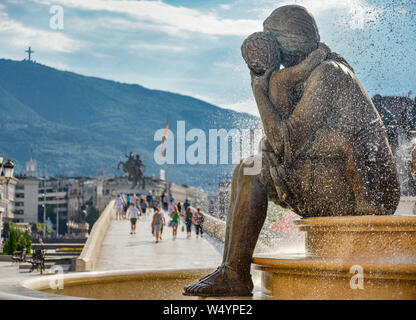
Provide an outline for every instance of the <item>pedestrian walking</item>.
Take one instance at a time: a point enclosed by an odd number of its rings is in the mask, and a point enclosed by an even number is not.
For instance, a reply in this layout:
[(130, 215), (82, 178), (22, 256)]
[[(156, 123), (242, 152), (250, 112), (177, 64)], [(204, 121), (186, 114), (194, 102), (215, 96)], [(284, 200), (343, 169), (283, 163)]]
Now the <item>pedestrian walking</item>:
[(194, 222), (196, 234), (197, 238), (200, 233), (201, 237), (203, 236), (203, 224), (205, 219), (204, 215), (198, 206), (197, 210), (194, 215)]
[(152, 227), (153, 234), (155, 235), (156, 239), (156, 243), (158, 243), (161, 239), (160, 235), (163, 224), (165, 224), (165, 220), (163, 215), (160, 209), (160, 207), (157, 207), (153, 216), (151, 227)]
[(169, 197), (167, 196), (163, 193), (162, 196), (162, 200), (161, 198), (163, 205), (163, 210), (166, 210), (164, 211), (168, 210), (168, 205)]
[(124, 207), (122, 213), (122, 219), (125, 219), (126, 213), (129, 207), (129, 203), (127, 201), (127, 195), (122, 194), (124, 195), (122, 195), (123, 201), (123, 205)]
[(191, 229), (193, 216), (192, 209), (190, 206), (188, 206), (185, 213), (185, 221), (187, 234), (187, 238), (190, 238), (191, 236)]
[(147, 200), (141, 199), (140, 198), (140, 203), (139, 203), (141, 211), (141, 213), (145, 216), (147, 216), (147, 211), (148, 205), (146, 201)]
[(130, 198), (130, 202), (135, 204), (135, 205), (138, 209), (138, 200), (139, 200), (137, 196), (135, 195), (137, 194), (132, 194)]
[(172, 232), (173, 240), (175, 240), (176, 239), (178, 226), (180, 222), (180, 215), (176, 206), (175, 205), (172, 212), (170, 215), (171, 218), (170, 225), (172, 228)]
[(164, 225), (166, 225), (165, 212), (165, 211), (161, 209), (160, 212), (162, 216), (164, 222), (161, 227), (159, 239), (162, 240), (162, 236), (164, 228)]
[(168, 211), (169, 217), (173, 211), (175, 206), (173, 202), (171, 200), (168, 205)]
[(127, 216), (130, 220), (131, 224), (131, 230), (130, 234), (135, 234), (136, 226), (137, 219), (139, 215), (139, 211), (136, 206), (135, 203), (131, 203), (131, 204), (127, 212)]
[(115, 198), (116, 214), (116, 220), (122, 219), (121, 218), (121, 217), (124, 207), (124, 202), (120, 194), (118, 194), (116, 200)]
[(146, 201), (148, 205), (149, 208), (153, 208), (153, 198), (152, 193), (153, 192), (149, 191), (147, 196), (146, 197)]
[(188, 199), (186, 199), (184, 205), (183, 204), (184, 208), (185, 213), (190, 205), (190, 203)]

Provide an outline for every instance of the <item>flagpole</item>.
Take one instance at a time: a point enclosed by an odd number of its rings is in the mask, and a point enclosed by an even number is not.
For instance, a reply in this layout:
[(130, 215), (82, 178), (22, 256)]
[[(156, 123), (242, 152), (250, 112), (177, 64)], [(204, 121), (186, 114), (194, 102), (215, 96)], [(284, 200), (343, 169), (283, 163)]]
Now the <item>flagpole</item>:
[[(169, 197), (169, 191), (168, 172), (168, 149), (166, 146), (166, 152), (165, 156), (166, 162), (165, 179), (166, 181), (166, 189), (167, 197)], [(168, 121), (167, 119), (166, 124), (165, 133), (162, 140), (161, 152), (160, 156), (162, 160), (164, 148), (167, 143), (168, 133)]]
[[(166, 180), (166, 187), (168, 199), (168, 204), (170, 199), (169, 190), (168, 173), (168, 149), (167, 147), (168, 139), (166, 139), (166, 176), (165, 174)], [(168, 127), (168, 118), (167, 120), (167, 129)]]
[(168, 199), (170, 199), (169, 193), (169, 189), (168, 174), (168, 161), (167, 152), (168, 148), (166, 148), (166, 171), (165, 175), (166, 183), (166, 187)]

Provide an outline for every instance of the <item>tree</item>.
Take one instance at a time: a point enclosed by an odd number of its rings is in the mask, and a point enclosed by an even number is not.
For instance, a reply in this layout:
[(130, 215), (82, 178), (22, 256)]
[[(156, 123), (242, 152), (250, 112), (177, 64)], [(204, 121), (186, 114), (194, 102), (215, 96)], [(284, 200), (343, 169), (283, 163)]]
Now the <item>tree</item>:
[(38, 234), (41, 230), (38, 229), (38, 225), (40, 225), (40, 223), (32, 223), (30, 229), (31, 227), (31, 233), (34, 234)]
[(94, 223), (98, 220), (99, 216), (99, 211), (96, 207), (92, 206), (90, 206), (87, 211), (87, 215), (86, 220), (88, 222), (89, 226), (89, 231), (90, 233), (93, 226)]
[(9, 255), (12, 255), (17, 249), (18, 244), (17, 243), (17, 231), (15, 228), (11, 228), (10, 230), (9, 237), (5, 243), (4, 248), (4, 252)]
[[(43, 228), (44, 224), (39, 222), (35, 223), (33, 223), (31, 227), (32, 234), (43, 235)], [(46, 232), (48, 235), (51, 231), (50, 226), (46, 224)]]
[(9, 238), (10, 226), (10, 222), (4, 222), (3, 227), (2, 233), (1, 236), (2, 237), (5, 239)]
[(32, 242), (30, 237), (28, 231), (26, 230), (23, 235), (22, 240), (22, 247), (27, 249), (27, 252), (31, 252), (31, 246)]

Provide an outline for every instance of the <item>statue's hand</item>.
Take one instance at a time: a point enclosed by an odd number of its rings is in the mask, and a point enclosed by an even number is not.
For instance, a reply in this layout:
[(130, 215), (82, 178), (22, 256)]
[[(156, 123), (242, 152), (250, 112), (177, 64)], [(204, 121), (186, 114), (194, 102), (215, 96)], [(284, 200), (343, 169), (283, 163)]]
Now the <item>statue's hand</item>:
[(318, 48), (311, 53), (310, 53), (309, 57), (308, 57), (312, 66), (315, 67), (327, 59), (327, 58), (331, 52), (331, 49), (324, 43), (319, 43), (319, 44)]
[(259, 93), (267, 94), (267, 93), (269, 89), (269, 81), (270, 77), (274, 70), (274, 68), (270, 68), (262, 75), (258, 75), (256, 74), (252, 71), (250, 72), (251, 76), (251, 82), (254, 94)]
[(327, 57), (331, 52), (331, 49), (330, 48), (326, 43), (320, 42), (318, 46), (318, 50), (320, 50), (326, 53)]

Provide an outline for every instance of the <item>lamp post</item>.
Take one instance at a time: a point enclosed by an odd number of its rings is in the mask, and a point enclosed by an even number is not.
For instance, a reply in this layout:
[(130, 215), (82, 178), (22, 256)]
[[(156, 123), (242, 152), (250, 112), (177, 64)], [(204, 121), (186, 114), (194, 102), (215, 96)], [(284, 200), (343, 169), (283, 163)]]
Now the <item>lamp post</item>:
[[(0, 157), (0, 185), (5, 185), (6, 187), (6, 214), (8, 210), (9, 197), (8, 192), (8, 185), (13, 177), (15, 164), (13, 163), (11, 159), (10, 159), (5, 163), (3, 163), (3, 157)], [(1, 211), (0, 214), (0, 236), (3, 226), (3, 217)], [(1, 235), (0, 237), (0, 245), (1, 243)]]
[[(0, 175), (1, 179), (0, 180), (0, 184), (4, 184), (8, 185), (10, 181), (13, 177), (14, 169), (15, 165), (10, 158), (6, 163), (3, 163), (3, 157), (0, 157)], [(2, 172), (4, 175), (4, 180), (1, 176)]]

